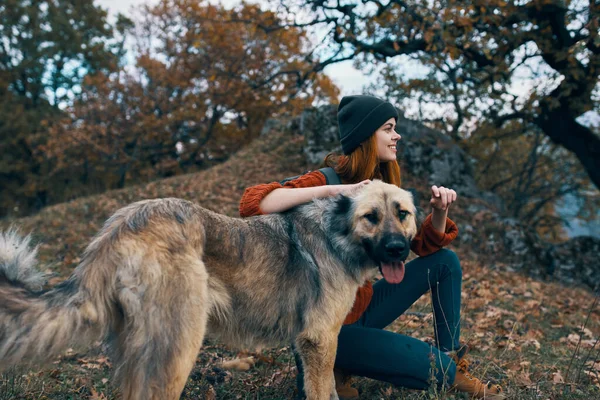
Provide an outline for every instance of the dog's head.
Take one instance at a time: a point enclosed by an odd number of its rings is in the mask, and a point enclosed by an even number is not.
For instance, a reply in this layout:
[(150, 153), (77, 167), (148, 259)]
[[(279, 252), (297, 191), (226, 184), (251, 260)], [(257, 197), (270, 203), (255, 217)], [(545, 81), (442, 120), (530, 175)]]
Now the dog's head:
[(335, 200), (334, 217), (331, 221), (333, 230), (334, 241), (342, 251), (346, 251), (348, 256), (360, 262), (362, 266), (369, 268), (378, 267), (386, 281), (393, 283), (399, 283), (404, 277), (404, 263), (409, 254), (411, 241), (417, 233), (416, 210), (411, 193), (392, 185), (375, 180), (350, 196), (339, 195)]

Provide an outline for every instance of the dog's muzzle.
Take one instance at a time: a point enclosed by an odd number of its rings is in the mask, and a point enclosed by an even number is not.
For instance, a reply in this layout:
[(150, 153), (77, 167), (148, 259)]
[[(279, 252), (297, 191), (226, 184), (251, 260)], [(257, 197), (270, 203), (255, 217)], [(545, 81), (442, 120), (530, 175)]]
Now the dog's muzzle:
[(409, 244), (405, 237), (401, 235), (393, 235), (384, 240), (378, 253), (382, 255), (379, 264), (380, 271), (387, 282), (393, 284), (398, 284), (403, 280), (405, 273), (405, 261), (408, 256), (410, 249)]

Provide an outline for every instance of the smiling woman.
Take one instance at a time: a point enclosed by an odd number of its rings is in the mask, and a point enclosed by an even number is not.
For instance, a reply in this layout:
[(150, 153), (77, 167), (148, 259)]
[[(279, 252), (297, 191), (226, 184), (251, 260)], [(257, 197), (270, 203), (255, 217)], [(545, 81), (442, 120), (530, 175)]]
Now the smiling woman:
[(397, 141), (401, 139), (401, 136), (395, 131), (396, 122), (394, 118), (390, 118), (384, 125), (375, 132), (375, 136), (377, 143), (377, 150), (378, 156), (381, 161), (392, 161), (396, 159), (397, 147)]
[[(347, 384), (347, 375), (359, 375), (415, 389), (425, 389), (430, 386), (432, 376), (439, 386), (469, 393), (476, 398), (503, 398), (502, 389), (496, 385), (487, 385), (469, 374), (464, 349), (460, 344), (460, 308), (462, 277), (460, 262), (454, 252), (444, 249), (457, 235), (458, 228), (447, 216), (450, 205), (456, 200), (456, 193), (450, 189), (433, 186), (431, 201), (432, 213), (425, 219), (411, 243), (391, 242), (382, 248), (373, 249), (374, 254), (396, 254), (379, 265), (384, 278), (373, 284), (369, 282), (358, 289), (353, 308), (347, 316), (339, 334), (335, 364), (335, 381), (337, 394), (342, 399), (358, 398), (358, 391)], [(325, 166), (333, 168), (343, 185), (328, 185), (322, 171), (313, 171), (284, 183), (274, 182), (247, 188), (240, 202), (240, 213), (242, 217), (286, 211), (317, 198), (348, 195), (376, 178), (400, 187), (400, 170), (396, 155), (396, 146), (401, 137), (396, 128), (398, 113), (393, 105), (376, 97), (360, 95), (343, 97), (338, 108), (339, 134), (343, 155), (329, 154), (324, 161)], [(432, 347), (423, 341), (383, 329), (401, 315), (426, 292), (431, 292), (434, 313), (436, 346)], [(376, 209), (365, 209), (360, 224), (377, 233), (387, 229)], [(405, 264), (400, 254), (408, 253), (408, 247), (420, 257)], [(408, 210), (395, 210), (400, 221)], [(298, 360), (300, 371), (307, 360)]]

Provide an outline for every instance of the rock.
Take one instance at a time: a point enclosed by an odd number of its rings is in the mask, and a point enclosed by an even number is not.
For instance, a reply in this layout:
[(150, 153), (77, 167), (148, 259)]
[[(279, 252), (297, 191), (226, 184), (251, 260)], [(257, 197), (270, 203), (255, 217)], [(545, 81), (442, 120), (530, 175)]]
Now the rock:
[(483, 200), (489, 205), (493, 206), (494, 209), (501, 213), (505, 212), (506, 210), (504, 202), (498, 195), (492, 192), (488, 191), (481, 191), (479, 197)]
[(559, 244), (548, 243), (541, 239), (537, 233), (521, 224), (513, 219), (504, 218), (494, 222), (493, 232), (488, 233), (488, 242), (485, 249), (477, 249), (477, 251), (488, 251), (491, 258), (501, 258), (508, 267), (537, 278), (556, 281), (567, 284), (584, 285), (595, 291), (600, 287), (600, 239), (590, 236), (579, 236)]
[(337, 106), (330, 105), (318, 108), (313, 108), (305, 110), (301, 115), (299, 121), (299, 131), (305, 138), (304, 153), (309, 164), (320, 164), (328, 153), (333, 152), (341, 152), (341, 147), (339, 144), (339, 137), (337, 121)]
[(551, 273), (557, 280), (565, 282), (582, 283), (595, 290), (599, 289), (600, 283), (600, 239), (590, 236), (577, 236), (561, 244), (548, 246), (547, 253)]
[(263, 126), (260, 133), (260, 136), (265, 136), (272, 132), (278, 132), (284, 131), (288, 128), (288, 124), (282, 119), (268, 119)]
[(511, 255), (522, 256), (528, 253), (530, 250), (525, 240), (523, 231), (519, 226), (514, 226), (513, 229), (506, 230), (503, 238), (506, 249)]
[(426, 179), (430, 185), (450, 187), (456, 190), (460, 196), (469, 197), (479, 197), (481, 193), (477, 186), (473, 177), (473, 171), (468, 157), (465, 152), (448, 137), (442, 133), (429, 128), (418, 122), (401, 117), (398, 122), (398, 130), (402, 136), (399, 148), (399, 160), (402, 165), (402, 169), (418, 177)]

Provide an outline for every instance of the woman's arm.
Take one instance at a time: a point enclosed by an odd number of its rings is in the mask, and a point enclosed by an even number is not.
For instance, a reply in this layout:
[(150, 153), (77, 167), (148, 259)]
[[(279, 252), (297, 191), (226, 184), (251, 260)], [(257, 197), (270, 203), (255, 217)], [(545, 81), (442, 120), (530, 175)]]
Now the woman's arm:
[(315, 198), (327, 197), (331, 195), (333, 186), (318, 186), (314, 187), (294, 188), (282, 188), (276, 189), (269, 193), (259, 204), (260, 209), (264, 214), (268, 214), (285, 211), (300, 204), (306, 203)]
[(457, 196), (455, 190), (435, 186), (431, 186), (432, 196), (430, 203), (432, 207), (432, 212), (423, 222), (411, 244), (411, 250), (416, 254), (420, 256), (425, 256), (435, 252), (451, 243), (458, 236), (458, 229), (455, 223), (447, 217), (449, 208), (452, 203), (456, 201)]
[(446, 230), (446, 222), (448, 214), (448, 209), (444, 210), (441, 210), (433, 208), (432, 211), (432, 220), (431, 218), (432, 226), (439, 232), (445, 232)]
[(322, 186), (295, 188), (282, 188), (276, 189), (271, 192), (261, 201), (259, 206), (261, 211), (266, 214), (282, 212), (298, 205), (306, 203), (316, 198), (320, 198), (334, 196), (340, 193), (349, 193), (370, 182), (370, 180), (366, 180), (356, 184), (326, 185)]
[(448, 188), (433, 186), (431, 187), (432, 197), (429, 204), (432, 206), (432, 220), (431, 218), (432, 225), (437, 231), (442, 233), (446, 231), (446, 220), (448, 215), (448, 211), (451, 204), (456, 201), (457, 195), (455, 191)]
[(246, 188), (240, 200), (239, 211), (241, 217), (246, 217), (284, 211), (293, 207), (307, 202), (315, 198), (333, 196), (339, 193), (350, 191), (368, 183), (368, 180), (356, 184), (344, 185), (326, 185), (326, 177), (319, 171), (312, 171), (290, 181), (288, 181), (283, 185), (278, 182), (273, 182), (266, 184), (261, 184)]

